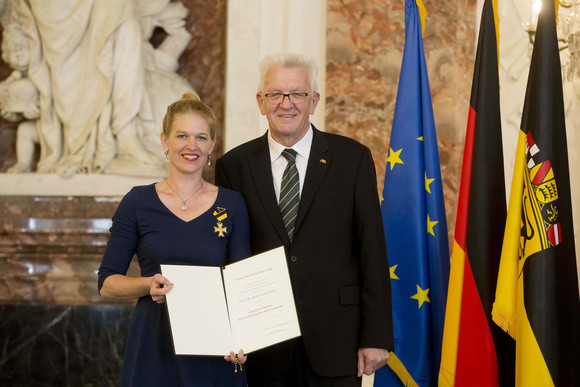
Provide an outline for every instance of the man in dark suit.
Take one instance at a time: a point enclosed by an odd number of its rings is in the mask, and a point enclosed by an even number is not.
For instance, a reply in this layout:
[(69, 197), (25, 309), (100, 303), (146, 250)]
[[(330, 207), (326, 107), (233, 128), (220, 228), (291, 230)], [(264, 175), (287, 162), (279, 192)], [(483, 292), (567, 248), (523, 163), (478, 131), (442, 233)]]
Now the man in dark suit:
[(249, 386), (360, 386), (362, 373), (370, 374), (385, 364), (393, 347), (391, 304), (388, 264), (373, 161), (370, 150), (352, 139), (319, 131), (308, 121), (320, 98), (316, 85), (317, 67), (308, 57), (295, 54), (278, 54), (265, 57), (260, 66), (260, 81), (257, 100), (261, 113), (268, 118), (269, 130), (264, 136), (241, 145), (225, 154), (216, 164), (216, 184), (243, 193), (250, 213), (252, 254), (257, 254), (284, 244), (286, 253), (302, 336), (248, 355), (247, 368)]

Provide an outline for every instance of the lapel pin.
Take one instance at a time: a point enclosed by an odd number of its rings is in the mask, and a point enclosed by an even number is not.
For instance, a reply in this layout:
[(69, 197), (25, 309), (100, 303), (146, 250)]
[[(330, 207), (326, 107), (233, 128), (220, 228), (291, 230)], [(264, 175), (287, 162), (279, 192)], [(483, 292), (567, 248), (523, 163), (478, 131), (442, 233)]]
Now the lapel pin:
[(320, 159), (320, 163), (326, 164), (327, 163), (326, 159)]

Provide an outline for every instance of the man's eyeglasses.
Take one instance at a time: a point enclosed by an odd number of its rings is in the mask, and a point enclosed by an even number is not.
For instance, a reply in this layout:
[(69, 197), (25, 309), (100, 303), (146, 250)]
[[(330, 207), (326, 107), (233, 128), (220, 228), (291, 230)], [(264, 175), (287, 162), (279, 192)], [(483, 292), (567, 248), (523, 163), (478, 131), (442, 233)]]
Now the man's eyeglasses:
[(300, 103), (305, 102), (309, 94), (304, 92), (305, 93), (298, 93), (290, 93), (286, 94), (282, 93), (267, 93), (263, 95), (270, 104), (281, 104), (286, 96), (288, 97), (291, 103)]

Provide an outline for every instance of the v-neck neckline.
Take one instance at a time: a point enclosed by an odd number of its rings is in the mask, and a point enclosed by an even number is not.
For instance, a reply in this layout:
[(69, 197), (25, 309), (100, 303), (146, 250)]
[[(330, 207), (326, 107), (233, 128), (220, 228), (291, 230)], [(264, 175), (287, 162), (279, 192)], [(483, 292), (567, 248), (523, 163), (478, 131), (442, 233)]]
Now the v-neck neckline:
[(161, 199), (157, 191), (155, 182), (152, 186), (156, 198), (163, 208), (176, 218), (183, 222), (188, 224), (201, 217), (208, 213), (211, 209), (215, 207), (219, 197), (221, 193), (221, 189), (218, 185), (218, 190), (215, 201), (209, 206), (209, 208), (195, 217), (189, 220), (185, 220), (169, 209)]

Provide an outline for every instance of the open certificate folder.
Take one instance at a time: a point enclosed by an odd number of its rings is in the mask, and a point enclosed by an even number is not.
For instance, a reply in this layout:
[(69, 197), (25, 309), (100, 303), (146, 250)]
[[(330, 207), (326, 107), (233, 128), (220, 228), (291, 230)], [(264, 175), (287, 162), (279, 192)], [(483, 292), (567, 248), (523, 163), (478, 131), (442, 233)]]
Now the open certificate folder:
[(223, 267), (188, 266), (184, 265), (161, 265), (162, 274), (175, 285), (166, 297), (174, 345), (176, 354), (185, 355), (210, 355), (223, 356), (233, 351), (237, 353), (241, 348), (247, 353), (299, 336), (300, 332), (284, 249), (280, 247), (269, 251)]

